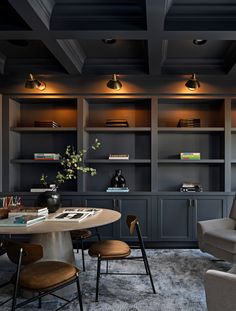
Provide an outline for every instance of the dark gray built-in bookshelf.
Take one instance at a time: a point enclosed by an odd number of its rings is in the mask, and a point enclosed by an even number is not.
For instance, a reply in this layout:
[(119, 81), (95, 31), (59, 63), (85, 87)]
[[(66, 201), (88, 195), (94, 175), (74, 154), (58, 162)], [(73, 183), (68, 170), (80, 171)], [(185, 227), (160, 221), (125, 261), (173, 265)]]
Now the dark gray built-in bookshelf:
[[(80, 205), (111, 208), (121, 211), (124, 218), (127, 213), (134, 213), (138, 215), (146, 233), (145, 240), (163, 243), (188, 243), (196, 241), (196, 224), (198, 220), (224, 217), (228, 214), (236, 186), (236, 99), (226, 97), (220, 98), (213, 96), (122, 96), (116, 95), (78, 96), (62, 95), (58, 96), (36, 95), (3, 96), (3, 172), (4, 180), (2, 189), (4, 193), (16, 193), (23, 196), (26, 203), (31, 206), (37, 196), (29, 191), (33, 184), (38, 184), (41, 173), (46, 173), (51, 178), (60, 168), (60, 161), (35, 161), (32, 156), (36, 152), (44, 152), (63, 153), (67, 145), (73, 145), (77, 150), (86, 149), (98, 138), (101, 142), (101, 147), (96, 151), (89, 151), (85, 160), (87, 165), (96, 168), (98, 174), (94, 177), (79, 174), (78, 179), (65, 184), (60, 189), (64, 206)], [(130, 191), (126, 193), (107, 193), (106, 190), (116, 169), (121, 169)], [(187, 193), (179, 192), (183, 182), (197, 182), (203, 186), (203, 192)], [(123, 234), (119, 224), (115, 224), (104, 231), (105, 237), (116, 237), (128, 239), (128, 236)], [(55, 120), (62, 126), (57, 128), (34, 128), (34, 120)], [(106, 127), (106, 119), (124, 119), (128, 121), (129, 127)], [(200, 119), (200, 127), (178, 127), (179, 119)], [(180, 152), (201, 152), (201, 160), (180, 160)], [(109, 154), (129, 154), (129, 160), (108, 160)], [(181, 221), (176, 223), (177, 215)]]

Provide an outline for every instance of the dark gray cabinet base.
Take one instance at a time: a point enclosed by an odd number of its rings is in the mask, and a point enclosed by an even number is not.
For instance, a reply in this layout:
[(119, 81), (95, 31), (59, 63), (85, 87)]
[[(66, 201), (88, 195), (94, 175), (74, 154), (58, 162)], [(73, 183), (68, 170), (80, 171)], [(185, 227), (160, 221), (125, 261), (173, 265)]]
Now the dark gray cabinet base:
[[(137, 240), (135, 236), (130, 236), (126, 223), (126, 217), (130, 214), (134, 214), (138, 216), (141, 226), (142, 233), (147, 246), (160, 248), (165, 247), (197, 247), (197, 234), (196, 229), (197, 221), (227, 217), (231, 207), (234, 193), (224, 193), (220, 194), (206, 193), (195, 193), (185, 194), (184, 193), (166, 193), (144, 194), (137, 193), (121, 194), (117, 193), (112, 195), (83, 193), (79, 194), (62, 194), (62, 202), (63, 206), (87, 206), (112, 209), (121, 212), (121, 219), (116, 223), (98, 228), (103, 239), (120, 239), (132, 243)], [(30, 194), (22, 195), (25, 206), (32, 206), (38, 196)]]

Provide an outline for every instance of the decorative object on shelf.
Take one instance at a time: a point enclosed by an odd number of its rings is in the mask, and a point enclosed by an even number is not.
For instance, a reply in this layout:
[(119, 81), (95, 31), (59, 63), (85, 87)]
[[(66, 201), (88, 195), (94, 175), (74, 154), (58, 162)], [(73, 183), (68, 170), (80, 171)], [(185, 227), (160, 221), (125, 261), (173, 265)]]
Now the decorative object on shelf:
[(203, 189), (202, 185), (198, 183), (194, 183), (184, 182), (180, 188), (180, 191), (183, 192), (202, 192), (203, 190)]
[(200, 127), (200, 119), (180, 119), (178, 122), (177, 127)]
[(43, 91), (46, 87), (46, 83), (42, 81), (40, 81), (37, 79), (31, 74), (30, 73), (25, 82), (25, 88), (32, 89), (37, 89), (41, 91)]
[(180, 159), (183, 160), (199, 160), (201, 159), (201, 155), (200, 152), (181, 152), (180, 155)]
[(200, 88), (200, 83), (196, 76), (195, 72), (194, 75), (193, 73), (191, 77), (185, 84), (185, 85), (190, 91), (194, 91), (199, 88)]
[[(89, 149), (96, 150), (100, 147), (101, 143), (97, 138), (90, 148), (81, 150), (77, 153), (73, 146), (68, 145), (65, 152), (64, 156), (60, 158), (60, 163), (62, 167), (62, 171), (58, 171), (53, 182), (54, 187), (51, 191), (47, 191), (40, 194), (38, 198), (38, 206), (48, 206), (49, 213), (54, 212), (61, 206), (60, 200), (60, 196), (56, 191), (60, 185), (64, 183), (68, 180), (77, 179), (77, 172), (80, 171), (83, 173), (88, 173), (92, 176), (96, 175), (96, 169), (90, 167), (84, 166), (84, 159), (85, 155)], [(45, 188), (50, 188), (48, 181), (48, 176), (43, 173), (40, 179), (41, 183), (43, 184)]]
[(129, 160), (129, 154), (110, 154), (109, 156), (109, 160)]
[(106, 122), (106, 127), (128, 127), (129, 125), (127, 120), (125, 119), (107, 119)]
[(54, 128), (61, 127), (61, 125), (57, 122), (53, 120), (38, 120), (34, 121), (34, 126), (37, 127), (50, 127)]
[(122, 175), (122, 171), (121, 169), (117, 169), (116, 171), (115, 169), (115, 175), (112, 177), (111, 182), (111, 187), (114, 188), (122, 188), (126, 187), (126, 183), (125, 179)]
[(121, 84), (120, 80), (117, 79), (117, 75), (115, 74), (113, 74), (112, 77), (112, 79), (107, 82), (107, 87), (111, 89), (118, 90), (120, 90), (122, 87), (122, 82)]

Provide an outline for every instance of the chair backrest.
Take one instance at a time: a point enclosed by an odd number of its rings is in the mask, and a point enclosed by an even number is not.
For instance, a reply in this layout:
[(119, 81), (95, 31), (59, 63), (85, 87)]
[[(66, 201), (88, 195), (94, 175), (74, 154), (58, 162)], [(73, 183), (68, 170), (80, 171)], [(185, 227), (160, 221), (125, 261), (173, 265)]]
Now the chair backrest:
[(139, 222), (137, 216), (133, 215), (128, 215), (126, 221), (127, 224), (129, 228), (131, 236), (132, 235), (133, 235), (135, 231), (136, 231), (138, 238), (140, 247), (142, 251), (145, 251), (144, 243), (140, 227)]
[(41, 245), (39, 245), (27, 243), (18, 242), (10, 240), (3, 240), (3, 245), (9, 258), (13, 263), (18, 264), (19, 260), (19, 256), (22, 251), (22, 257), (21, 262), (23, 265), (35, 262), (42, 258), (43, 256), (43, 249)]
[(236, 195), (235, 195), (232, 205), (231, 210), (229, 216), (231, 218), (236, 221)]
[(128, 215), (126, 221), (128, 227), (131, 235), (133, 235), (136, 228), (136, 224), (138, 223), (138, 220), (136, 216), (134, 215)]

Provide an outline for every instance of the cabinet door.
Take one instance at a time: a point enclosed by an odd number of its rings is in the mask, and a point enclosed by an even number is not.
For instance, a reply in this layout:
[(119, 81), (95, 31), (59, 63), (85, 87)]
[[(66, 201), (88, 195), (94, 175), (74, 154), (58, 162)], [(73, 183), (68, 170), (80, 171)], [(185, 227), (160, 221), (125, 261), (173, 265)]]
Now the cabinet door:
[(191, 228), (192, 211), (191, 204), (191, 199), (174, 196), (170, 197), (159, 197), (158, 202), (158, 239), (165, 241), (186, 241), (191, 240), (192, 231)]
[(151, 213), (151, 197), (137, 197), (131, 196), (129, 197), (117, 197), (117, 202), (119, 210), (121, 213), (121, 220), (119, 223), (119, 239), (127, 241), (137, 241), (137, 237), (136, 234), (132, 236), (130, 235), (128, 227), (126, 223), (126, 219), (128, 215), (133, 215), (137, 216), (139, 221), (142, 234), (144, 240), (151, 240), (151, 218), (152, 220)]
[[(92, 196), (90, 197), (85, 197), (84, 200), (84, 206), (91, 207), (93, 207), (105, 209), (110, 209), (114, 210), (117, 209), (116, 205), (116, 201), (112, 197)], [(114, 223), (98, 227), (98, 230), (100, 234), (102, 239), (113, 239), (117, 238), (117, 231), (118, 225), (117, 223)]]
[(193, 210), (194, 208), (193, 227), (193, 240), (197, 240), (197, 222), (206, 220), (215, 219), (226, 217), (227, 211), (225, 198), (223, 197), (217, 197), (208, 196), (204, 197), (198, 197), (194, 199)]

